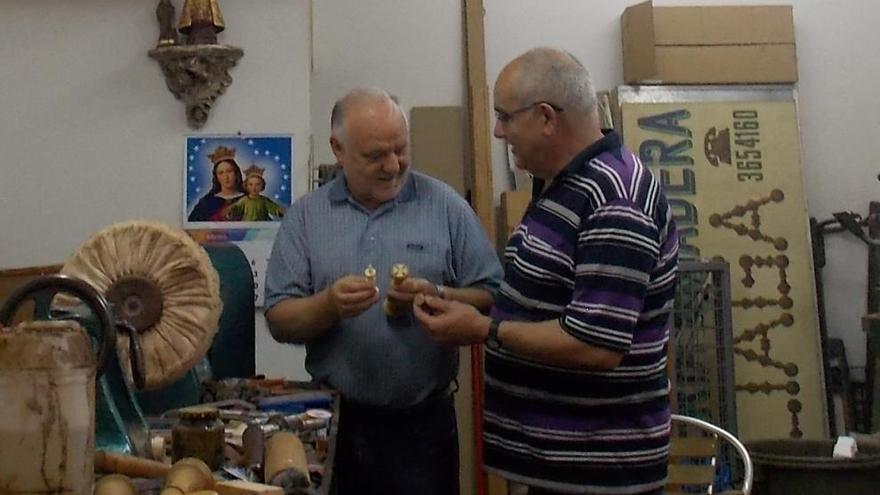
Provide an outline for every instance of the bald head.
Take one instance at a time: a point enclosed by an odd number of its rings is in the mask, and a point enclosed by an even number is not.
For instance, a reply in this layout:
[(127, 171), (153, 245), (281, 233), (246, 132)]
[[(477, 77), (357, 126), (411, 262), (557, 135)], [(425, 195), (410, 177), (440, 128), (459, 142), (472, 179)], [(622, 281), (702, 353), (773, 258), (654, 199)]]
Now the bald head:
[(516, 166), (545, 181), (551, 180), (581, 151), (591, 144), (601, 139), (603, 135), (598, 117), (596, 96), (587, 70), (573, 55), (560, 49), (543, 47), (529, 50), (506, 65), (499, 75), (494, 86), (494, 104), (497, 117), (493, 135), (507, 142), (515, 159)]
[(359, 88), (350, 92), (339, 100), (332, 111), (330, 145), (338, 163), (341, 167), (346, 185), (353, 199), (365, 208), (372, 210), (397, 197), (406, 181), (409, 167), (408, 144), (408, 128), (405, 115), (393, 96), (383, 90), (375, 88)]
[(594, 118), (597, 111), (597, 101), (595, 91), (588, 71), (574, 56), (566, 51), (549, 47), (540, 47), (529, 50), (512, 61), (503, 69), (499, 78), (510, 78), (513, 96), (524, 104), (537, 101), (546, 101), (563, 108), (568, 116), (579, 118)]
[(331, 135), (340, 141), (344, 141), (346, 129), (346, 117), (356, 108), (362, 108), (368, 106), (376, 106), (384, 104), (389, 104), (402, 116), (408, 128), (408, 122), (405, 114), (399, 104), (397, 98), (381, 88), (373, 87), (355, 88), (335, 102), (332, 110), (330, 122), (331, 126)]

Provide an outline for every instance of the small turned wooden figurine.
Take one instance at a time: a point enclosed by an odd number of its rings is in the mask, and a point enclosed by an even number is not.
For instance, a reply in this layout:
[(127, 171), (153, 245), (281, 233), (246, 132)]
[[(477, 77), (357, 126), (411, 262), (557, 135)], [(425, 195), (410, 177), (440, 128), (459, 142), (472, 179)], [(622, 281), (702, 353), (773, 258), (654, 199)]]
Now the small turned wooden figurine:
[(375, 281), (377, 273), (376, 269), (371, 265), (373, 264), (369, 264), (365, 269), (363, 273), (365, 278), (369, 279), (369, 281), (375, 285)]
[(214, 485), (214, 481), (211, 470), (204, 462), (199, 459), (193, 458), (185, 458), (176, 462), (171, 468), (166, 477), (164, 486), (160, 495), (185, 495), (195, 491), (212, 489)]
[(217, 0), (186, 0), (182, 10), (178, 25), (180, 32), (187, 34), (187, 45), (208, 44), (217, 44), (217, 34), (225, 29), (225, 24)]
[(306, 452), (303, 443), (295, 433), (285, 431), (281, 431), (274, 434), (266, 441), (263, 465), (264, 469), (264, 483), (282, 487), (286, 493), (298, 493), (297, 488), (306, 488), (310, 486), (310, 479)]
[[(404, 264), (395, 264), (392, 266), (391, 277), (391, 287), (396, 288), (406, 280), (408, 276), (408, 267)], [(397, 316), (405, 312), (408, 308), (407, 304), (399, 302), (386, 297), (386, 298), (383, 304), (383, 309), (388, 316)]]
[(94, 491), (94, 495), (138, 495), (138, 491), (130, 478), (121, 474), (110, 474), (101, 477), (95, 485)]

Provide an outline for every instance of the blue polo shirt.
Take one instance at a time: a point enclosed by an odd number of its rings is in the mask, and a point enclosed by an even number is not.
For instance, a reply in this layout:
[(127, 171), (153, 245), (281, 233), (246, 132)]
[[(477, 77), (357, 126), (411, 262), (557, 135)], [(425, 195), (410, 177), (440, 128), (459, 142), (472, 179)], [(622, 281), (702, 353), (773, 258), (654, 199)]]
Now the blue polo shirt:
[[(388, 291), (392, 264), (408, 264), (410, 276), (453, 287), (479, 287), (494, 291), (502, 275), (500, 263), (485, 233), (468, 204), (448, 184), (411, 170), (397, 198), (372, 211), (365, 209), (353, 199), (342, 176), (297, 200), (285, 215), (275, 241), (266, 272), (265, 306), (267, 310), (285, 298), (309, 296), (321, 291), (343, 276), (362, 273), (369, 264), (377, 269), (376, 281), (383, 298)], [(332, 386), (350, 400), (373, 406), (406, 407), (419, 403), (433, 393), (445, 390), (457, 373), (457, 348), (434, 343), (410, 313), (398, 318), (390, 318), (382, 311), (381, 300), (362, 314), (343, 320), (307, 344), (306, 368), (315, 380)]]

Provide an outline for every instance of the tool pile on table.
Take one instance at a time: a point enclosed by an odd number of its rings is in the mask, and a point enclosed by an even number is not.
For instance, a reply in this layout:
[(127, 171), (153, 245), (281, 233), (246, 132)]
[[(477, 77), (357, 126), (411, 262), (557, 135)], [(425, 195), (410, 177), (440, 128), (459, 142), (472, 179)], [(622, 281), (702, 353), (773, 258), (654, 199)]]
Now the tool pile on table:
[(98, 478), (95, 495), (161, 494), (166, 495), (306, 495), (328, 493), (335, 438), (335, 396), (331, 391), (300, 388), (306, 384), (277, 380), (234, 379), (204, 383), (203, 398), (213, 401), (190, 407), (171, 410), (158, 417), (148, 418), (152, 435), (152, 459), (101, 451), (96, 452), (95, 469)]

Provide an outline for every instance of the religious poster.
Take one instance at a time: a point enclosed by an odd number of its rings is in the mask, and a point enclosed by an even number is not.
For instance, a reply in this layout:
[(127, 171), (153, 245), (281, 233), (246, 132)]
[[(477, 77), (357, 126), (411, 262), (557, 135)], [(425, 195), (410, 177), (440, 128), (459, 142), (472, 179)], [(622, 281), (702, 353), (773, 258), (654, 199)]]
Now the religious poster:
[(265, 269), (279, 223), (292, 202), (293, 194), (293, 142), (292, 135), (232, 135), (228, 136), (190, 136), (186, 138), (186, 148), (184, 174), (184, 227), (198, 243), (230, 243), (239, 247), (250, 263), (255, 287), (255, 305), (261, 308), (263, 300)]
[(293, 157), (292, 136), (263, 136), (234, 135), (230, 136), (191, 136), (186, 138), (184, 202), (184, 224), (186, 228), (263, 228), (276, 226), (291, 203), (293, 183), (292, 166)]
[(682, 259), (722, 259), (729, 262), (732, 300), (733, 339), (739, 436), (745, 439), (790, 437), (822, 438), (826, 433), (825, 395), (808, 219), (801, 167), (796, 101), (791, 87), (724, 88), (621, 87), (618, 94), (624, 143), (660, 178), (674, 212), (681, 239)]

